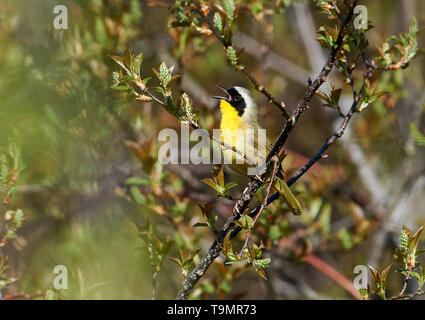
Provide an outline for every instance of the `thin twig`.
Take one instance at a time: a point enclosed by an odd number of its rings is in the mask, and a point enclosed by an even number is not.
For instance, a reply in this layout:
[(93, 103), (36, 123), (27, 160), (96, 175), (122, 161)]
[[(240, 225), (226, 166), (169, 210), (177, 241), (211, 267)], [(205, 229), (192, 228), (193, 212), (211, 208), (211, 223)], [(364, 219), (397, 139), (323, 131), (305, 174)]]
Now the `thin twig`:
[(404, 294), (407, 288), (408, 281), (410, 277), (409, 276), (409, 272), (406, 272), (405, 277), (403, 282), (403, 286), (401, 291), (395, 296), (390, 298), (390, 300), (398, 299), (401, 298)]
[(261, 86), (254, 76), (247, 71), (244, 66), (240, 65), (236, 68), (246, 75), (253, 84), (256, 90), (263, 94), (268, 100), (269, 103), (272, 103), (279, 108), (283, 115), (287, 120), (290, 119), (290, 116), (286, 109), (286, 105), (283, 101), (279, 103), (264, 86)]
[(418, 292), (413, 293), (405, 294), (405, 292), (407, 288), (408, 280), (410, 279), (410, 275), (409, 272), (406, 272), (405, 277), (403, 282), (403, 286), (401, 291), (396, 295), (389, 298), (387, 299), (389, 300), (408, 299), (412, 299), (417, 296), (420, 296), (425, 294), (425, 291), (421, 290), (416, 291)]
[(421, 296), (425, 294), (425, 291), (421, 290), (414, 293), (406, 294), (399, 296), (397, 296), (389, 298), (389, 300), (409, 299), (413, 299), (414, 298), (417, 296)]

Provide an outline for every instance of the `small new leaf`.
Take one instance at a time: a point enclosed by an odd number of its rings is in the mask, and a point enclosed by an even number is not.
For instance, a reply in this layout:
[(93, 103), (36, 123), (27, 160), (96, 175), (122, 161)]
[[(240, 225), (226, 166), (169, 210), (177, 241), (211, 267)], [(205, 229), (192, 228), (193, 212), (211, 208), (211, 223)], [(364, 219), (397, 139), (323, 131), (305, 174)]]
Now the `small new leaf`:
[(299, 202), (286, 183), (286, 182), (278, 177), (276, 177), (276, 181), (274, 185), (281, 195), (283, 195), (285, 200), (292, 212), (296, 215), (300, 215), (302, 211), (302, 208)]
[(227, 259), (227, 263), (231, 264), (238, 261), (239, 259), (238, 255), (233, 251), (232, 244), (230, 238), (230, 231), (225, 237), (223, 240), (223, 252), (225, 255)]
[(218, 171), (214, 169), (213, 170), (213, 179), (209, 178), (202, 179), (201, 181), (206, 184), (208, 185), (218, 193), (218, 198), (222, 197), (226, 198), (231, 199), (231, 197), (228, 193), (228, 191), (232, 188), (238, 184), (231, 182), (227, 184), (224, 183), (224, 174), (223, 167), (221, 167)]
[(227, 16), (228, 20), (229, 26), (231, 26), (234, 20), (235, 16), (235, 7), (236, 9), (235, 2), (232, 0), (223, 0), (223, 8)]
[(246, 215), (243, 215), (239, 220), (235, 221), (235, 224), (239, 226), (244, 230), (246, 231), (250, 231), (252, 229), (253, 225), (253, 220), (250, 216)]
[(423, 135), (415, 125), (416, 124), (411, 123), (409, 127), (410, 133), (411, 136), (417, 145), (421, 146), (425, 146), (425, 135)]
[(223, 33), (223, 23), (222, 18), (220, 14), (221, 13), (215, 12), (213, 21), (214, 23), (214, 25), (218, 32), (222, 35)]
[(233, 46), (228, 46), (226, 50), (227, 57), (230, 64), (234, 67), (236, 67), (238, 63), (238, 60), (236, 52)]

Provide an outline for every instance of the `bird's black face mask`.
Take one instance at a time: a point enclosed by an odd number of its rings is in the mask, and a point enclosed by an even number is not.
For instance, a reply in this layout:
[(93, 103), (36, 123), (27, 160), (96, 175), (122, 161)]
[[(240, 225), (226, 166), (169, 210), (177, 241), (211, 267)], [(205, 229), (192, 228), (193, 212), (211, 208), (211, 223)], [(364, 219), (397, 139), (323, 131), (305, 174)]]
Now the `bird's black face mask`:
[(238, 90), (233, 87), (226, 89), (218, 85), (217, 85), (222, 91), (226, 93), (227, 97), (218, 96), (214, 96), (212, 97), (220, 100), (222, 99), (230, 103), (238, 112), (239, 116), (242, 116), (245, 110), (246, 106), (246, 105), (245, 101), (241, 95), (238, 91)]

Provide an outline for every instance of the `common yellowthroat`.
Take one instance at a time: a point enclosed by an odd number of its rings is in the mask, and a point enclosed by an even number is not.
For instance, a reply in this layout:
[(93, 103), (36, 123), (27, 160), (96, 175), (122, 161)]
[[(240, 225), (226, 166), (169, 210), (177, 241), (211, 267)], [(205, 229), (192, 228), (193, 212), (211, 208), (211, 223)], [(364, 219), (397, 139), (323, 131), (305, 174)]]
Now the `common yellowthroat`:
[[(252, 175), (253, 170), (248, 169), (258, 168), (256, 176), (264, 172), (266, 162), (266, 158), (273, 146), (267, 138), (259, 123), (258, 114), (258, 107), (255, 101), (252, 97), (248, 89), (238, 86), (234, 86), (227, 89), (217, 85), (222, 91), (226, 93), (226, 97), (220, 96), (213, 97), (220, 100), (221, 121), (220, 126), (221, 136), (221, 140), (225, 145), (233, 147), (241, 152), (239, 153), (225, 146), (221, 146), (225, 162), (231, 169), (245, 175)], [(283, 195), (291, 211), (296, 214), (300, 214), (301, 207), (298, 201), (284, 181), (280, 163), (283, 159), (279, 159), (279, 168), (277, 176), (278, 178), (274, 184), (275, 189)], [(242, 157), (240, 153), (244, 153), (246, 157)]]

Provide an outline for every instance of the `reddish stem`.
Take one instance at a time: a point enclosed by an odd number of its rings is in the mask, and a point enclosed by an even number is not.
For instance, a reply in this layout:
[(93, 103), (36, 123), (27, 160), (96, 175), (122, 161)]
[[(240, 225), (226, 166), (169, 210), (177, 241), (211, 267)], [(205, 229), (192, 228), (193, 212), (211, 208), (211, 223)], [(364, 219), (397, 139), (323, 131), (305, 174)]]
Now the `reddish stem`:
[(330, 265), (313, 254), (309, 254), (309, 255), (305, 257), (304, 261), (306, 262), (325, 275), (334, 281), (352, 295), (355, 299), (362, 300), (360, 293), (355, 288), (351, 280), (350, 280)]

